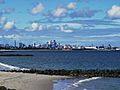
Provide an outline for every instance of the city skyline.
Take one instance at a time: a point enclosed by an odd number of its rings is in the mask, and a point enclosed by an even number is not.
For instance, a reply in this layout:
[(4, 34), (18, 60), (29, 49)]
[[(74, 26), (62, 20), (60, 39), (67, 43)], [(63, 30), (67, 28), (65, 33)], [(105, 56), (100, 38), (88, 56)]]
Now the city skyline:
[(80, 45), (85, 45), (85, 46), (93, 44), (96, 45), (102, 45), (102, 44), (106, 45), (110, 44), (114, 46), (120, 46), (120, 5), (119, 0), (100, 0), (102, 1), (94, 0), (59, 0), (61, 1), (56, 0), (52, 1), (48, 0), (31, 0), (27, 1), (23, 0), (0, 0), (0, 43), (6, 43), (13, 44), (14, 40), (17, 40), (18, 42), (22, 42), (26, 44), (29, 43), (35, 43), (39, 42), (42, 43), (46, 42), (50, 40), (54, 40), (54, 39), (60, 42), (60, 43), (67, 44), (65, 43)]
[(94, 44), (87, 46), (77, 45), (67, 44), (63, 44), (55, 40), (51, 40), (42, 44), (40, 43), (27, 44), (27, 45), (21, 42), (19, 42), (17, 43), (15, 39), (14, 44), (15, 45), (5, 44), (0, 44), (0, 49), (3, 50), (96, 50), (109, 51), (107, 50), (111, 51), (116, 50), (120, 50), (120, 47), (115, 47), (109, 44), (106, 46), (104, 44), (97, 46), (92, 45)]

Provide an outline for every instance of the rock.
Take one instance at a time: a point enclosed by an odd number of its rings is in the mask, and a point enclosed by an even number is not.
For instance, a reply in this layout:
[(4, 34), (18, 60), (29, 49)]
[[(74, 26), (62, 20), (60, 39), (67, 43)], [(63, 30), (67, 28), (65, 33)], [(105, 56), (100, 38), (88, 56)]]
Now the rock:
[(4, 86), (0, 86), (0, 90), (17, 90), (15, 89), (8, 89)]

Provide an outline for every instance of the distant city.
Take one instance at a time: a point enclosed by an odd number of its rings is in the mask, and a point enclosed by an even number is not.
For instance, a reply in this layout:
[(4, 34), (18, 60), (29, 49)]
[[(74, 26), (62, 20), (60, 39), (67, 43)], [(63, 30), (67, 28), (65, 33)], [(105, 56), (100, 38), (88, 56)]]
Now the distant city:
[(35, 43), (28, 45), (25, 44), (20, 42), (19, 44), (18, 42), (18, 46), (16, 41), (15, 39), (14, 44), (15, 45), (4, 44), (0, 44), (0, 49), (3, 50), (3, 49), (8, 50), (26, 50), (29, 49), (27, 50), (31, 49), (29, 50), (34, 49), (38, 50), (36, 49), (43, 50), (120, 50), (120, 47), (114, 47), (109, 44), (107, 45), (109, 46), (100, 45), (102, 46), (93, 46), (95, 45), (88, 46), (74, 45), (68, 44), (62, 45), (64, 44), (59, 43), (55, 40), (51, 40), (47, 42), (44, 44), (37, 44)]

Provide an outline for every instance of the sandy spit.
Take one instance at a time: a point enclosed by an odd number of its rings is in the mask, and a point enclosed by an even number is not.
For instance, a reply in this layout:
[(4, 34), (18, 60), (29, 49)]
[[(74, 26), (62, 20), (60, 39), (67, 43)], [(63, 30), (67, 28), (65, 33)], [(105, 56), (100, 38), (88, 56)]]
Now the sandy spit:
[(4, 86), (11, 89), (22, 90), (52, 90), (53, 88), (53, 80), (68, 78), (70, 77), (62, 76), (54, 76), (54, 75), (52, 76), (48, 75), (32, 74), (25, 73), (21, 73), (11, 72), (13, 73), (9, 72), (0, 72), (0, 86)]

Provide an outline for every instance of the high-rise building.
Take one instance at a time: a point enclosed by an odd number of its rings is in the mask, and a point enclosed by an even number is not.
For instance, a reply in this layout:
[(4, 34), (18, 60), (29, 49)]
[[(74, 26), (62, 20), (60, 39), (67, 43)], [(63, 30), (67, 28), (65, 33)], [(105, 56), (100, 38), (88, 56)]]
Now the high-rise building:
[(21, 43), (19, 43), (19, 48), (25, 48), (25, 44)]
[(14, 42), (14, 47), (16, 48), (17, 47), (16, 44), (16, 39)]

